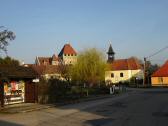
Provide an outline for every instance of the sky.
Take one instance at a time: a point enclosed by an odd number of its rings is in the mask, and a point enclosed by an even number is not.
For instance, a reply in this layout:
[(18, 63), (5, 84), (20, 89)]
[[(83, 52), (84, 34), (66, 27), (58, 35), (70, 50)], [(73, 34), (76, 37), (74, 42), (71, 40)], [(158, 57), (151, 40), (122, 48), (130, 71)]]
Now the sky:
[[(79, 52), (87, 48), (98, 48), (106, 55), (110, 42), (116, 54), (116, 59), (125, 58), (135, 56), (141, 59), (144, 57), (148, 57), (162, 48), (168, 46), (168, 0), (26, 0), (0, 0), (0, 26), (4, 26), (16, 34), (16, 39), (10, 42), (8, 49), (8, 55), (26, 63), (34, 63), (36, 56), (51, 56), (59, 53), (64, 44), (70, 43), (77, 52)], [(168, 48), (160, 53), (148, 59), (152, 62), (161, 64), (168, 60)]]

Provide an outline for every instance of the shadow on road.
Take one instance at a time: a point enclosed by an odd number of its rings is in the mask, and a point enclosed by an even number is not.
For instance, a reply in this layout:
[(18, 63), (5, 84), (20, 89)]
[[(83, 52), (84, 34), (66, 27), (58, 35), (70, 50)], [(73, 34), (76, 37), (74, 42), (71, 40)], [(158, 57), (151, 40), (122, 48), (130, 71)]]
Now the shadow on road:
[(0, 120), (0, 126), (24, 126), (19, 124), (18, 124), (5, 121)]
[(105, 125), (110, 124), (112, 123), (114, 119), (110, 118), (101, 118), (103, 119), (99, 119), (89, 120), (84, 123), (87, 124), (88, 124), (92, 126), (101, 126)]
[[(88, 102), (88, 104), (90, 104), (90, 106), (86, 107), (86, 109), (83, 108), (78, 106), (78, 105), (78, 104), (68, 106), (60, 107), (60, 109), (68, 110), (71, 109), (77, 109), (82, 112), (86, 112), (93, 115), (98, 116), (97, 118), (85, 118), (84, 124), (91, 126), (93, 126), (115, 125), (115, 124), (124, 126), (128, 124), (132, 125), (136, 124), (137, 126), (144, 125), (144, 126), (157, 124), (158, 123), (164, 126), (168, 125), (167, 124), (167, 120), (165, 120), (168, 114), (168, 110), (167, 106), (168, 102), (167, 100), (168, 94), (168, 90), (167, 88), (165, 89), (146, 89), (138, 90), (138, 92), (133, 93), (129, 96), (125, 96), (126, 94), (120, 97), (116, 98), (114, 97), (108, 100), (107, 99), (95, 101)], [(78, 115), (74, 114), (73, 114), (69, 116), (74, 116), (75, 119), (75, 116), (78, 120)], [(79, 105), (83, 105), (83, 106), (87, 104), (87, 103), (79, 104)], [(89, 103), (93, 102), (93, 105)], [(85, 116), (83, 115), (81, 114), (81, 116)]]
[[(131, 92), (126, 93), (118, 96), (114, 96), (107, 98), (105, 98), (78, 103), (61, 106), (54, 106), (54, 105), (50, 108), (32, 112), (27, 112), (24, 118), (38, 123), (39, 126), (51, 125), (60, 126), (70, 126), (68, 125), (77, 126), (103, 126), (107, 125), (111, 126), (115, 125), (120, 126), (150, 126), (148, 125), (156, 126), (158, 125), (167, 126), (168, 109), (167, 104), (168, 106), (168, 99), (167, 101), (168, 93), (168, 89), (140, 89), (136, 89)], [(3, 121), (0, 121), (0, 126), (22, 126), (20, 125)], [(16, 118), (22, 119), (23, 113), (18, 113)]]

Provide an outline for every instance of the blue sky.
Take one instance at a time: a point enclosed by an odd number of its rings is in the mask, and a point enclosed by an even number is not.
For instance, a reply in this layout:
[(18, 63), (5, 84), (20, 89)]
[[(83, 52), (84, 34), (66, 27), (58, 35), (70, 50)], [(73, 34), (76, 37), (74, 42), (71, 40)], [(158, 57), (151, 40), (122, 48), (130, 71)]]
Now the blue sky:
[[(9, 44), (8, 51), (8, 55), (20, 60), (23, 60), (27, 63), (33, 63), (36, 56), (50, 56), (54, 53), (58, 54), (65, 43), (70, 42), (73, 47), (78, 51), (82, 50), (89, 47), (95, 47), (102, 50), (106, 54), (110, 41), (111, 41), (113, 48), (116, 53), (116, 58), (127, 58), (132, 56), (136, 56), (142, 58), (151, 54), (168, 45), (168, 0), (26, 0), (0, 0), (1, 7), (0, 8), (0, 24), (15, 32), (16, 34), (16, 39)], [(168, 49), (150, 59), (153, 63), (162, 63), (168, 59)]]

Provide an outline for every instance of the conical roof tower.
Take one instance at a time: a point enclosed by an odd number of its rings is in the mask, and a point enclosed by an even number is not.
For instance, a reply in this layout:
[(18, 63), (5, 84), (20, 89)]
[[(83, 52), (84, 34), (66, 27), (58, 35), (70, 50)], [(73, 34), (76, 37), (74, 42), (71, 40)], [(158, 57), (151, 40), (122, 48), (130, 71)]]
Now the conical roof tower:
[(114, 52), (111, 44), (110, 43), (109, 49), (107, 53), (108, 54), (108, 58), (107, 62), (110, 63), (114, 61), (115, 59), (115, 52)]

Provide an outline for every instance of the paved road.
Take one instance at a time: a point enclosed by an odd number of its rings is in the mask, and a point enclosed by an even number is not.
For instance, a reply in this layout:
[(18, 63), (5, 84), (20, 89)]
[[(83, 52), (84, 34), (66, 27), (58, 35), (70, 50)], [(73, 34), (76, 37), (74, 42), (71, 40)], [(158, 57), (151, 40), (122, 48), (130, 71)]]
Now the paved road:
[(10, 125), (13, 126), (31, 125), (32, 126), (168, 126), (168, 89), (139, 89), (141, 90), (136, 90), (130, 93), (127, 93), (123, 95), (115, 97), (82, 103), (72, 105), (68, 105), (60, 108), (52, 108), (26, 113), (21, 113), (9, 115), (7, 114), (0, 115), (0, 126)]

